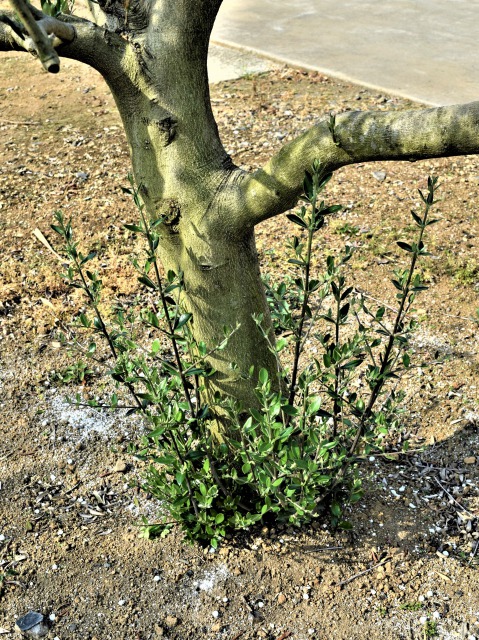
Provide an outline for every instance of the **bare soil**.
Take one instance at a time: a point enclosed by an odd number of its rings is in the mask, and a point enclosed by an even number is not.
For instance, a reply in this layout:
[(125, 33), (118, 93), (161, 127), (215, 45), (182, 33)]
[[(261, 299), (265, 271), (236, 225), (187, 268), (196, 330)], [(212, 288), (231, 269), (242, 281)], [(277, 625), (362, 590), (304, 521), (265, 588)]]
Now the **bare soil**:
[[(15, 619), (34, 609), (50, 619), (49, 638), (100, 640), (196, 639), (322, 639), (479, 638), (479, 485), (478, 332), (473, 317), (478, 305), (479, 265), (477, 261), (479, 160), (476, 156), (414, 163), (366, 164), (339, 170), (328, 188), (328, 201), (346, 206), (325, 230), (318, 247), (321, 265), (327, 252), (337, 252), (346, 240), (358, 247), (350, 270), (355, 286), (377, 299), (394, 306), (391, 271), (403, 258), (395, 242), (408, 237), (409, 210), (418, 204), (418, 192), (431, 172), (440, 176), (442, 200), (435, 210), (442, 222), (432, 227), (427, 243), (432, 255), (421, 267), (431, 287), (420, 300), (416, 315), (422, 323), (415, 339), (415, 366), (403, 381), (407, 392), (404, 430), (391, 445), (400, 451), (403, 438), (410, 438), (410, 453), (365, 460), (362, 470), (367, 496), (346, 514), (354, 527), (352, 534), (331, 531), (326, 519), (307, 529), (260, 528), (221, 545), (218, 551), (185, 545), (177, 531), (165, 539), (150, 541), (137, 537), (142, 516), (154, 521), (160, 507), (136, 488), (142, 465), (127, 453), (127, 443), (139, 437), (143, 425), (136, 420), (68, 406), (63, 399), (78, 392), (88, 397), (104, 384), (94, 370), (83, 384), (61, 384), (59, 375), (75, 360), (58, 341), (58, 332), (84, 304), (81, 298), (62, 284), (59, 259), (37, 238), (55, 242), (50, 226), (55, 209), (71, 216), (82, 246), (98, 249), (107, 299), (135, 300), (138, 285), (128, 258), (135, 247), (123, 225), (136, 219), (132, 204), (121, 191), (130, 167), (126, 143), (114, 103), (102, 79), (87, 67), (65, 60), (60, 76), (49, 77), (27, 56), (2, 55), (0, 75), (0, 433), (0, 635), (15, 636)], [(279, 147), (328, 111), (415, 108), (419, 106), (314, 73), (285, 69), (212, 87), (213, 102), (224, 143), (238, 164), (250, 169), (262, 164)], [(283, 216), (258, 228), (258, 247), (266, 272), (284, 271), (283, 242), (291, 230)]]

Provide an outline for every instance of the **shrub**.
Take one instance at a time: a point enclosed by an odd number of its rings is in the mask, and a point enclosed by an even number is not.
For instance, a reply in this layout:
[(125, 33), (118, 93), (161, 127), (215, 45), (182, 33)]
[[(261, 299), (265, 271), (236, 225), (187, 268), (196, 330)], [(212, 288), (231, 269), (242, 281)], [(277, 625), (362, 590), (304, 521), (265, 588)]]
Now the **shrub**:
[[(418, 233), (415, 243), (398, 242), (399, 247), (409, 255), (409, 267), (395, 270), (392, 283), (396, 290), (397, 310), (393, 313), (385, 305), (372, 309), (346, 280), (345, 267), (354, 251), (347, 245), (338, 258), (328, 256), (322, 276), (313, 278), (313, 238), (325, 224), (326, 217), (341, 209), (339, 205), (327, 205), (319, 196), (332, 175), (324, 175), (318, 163), (304, 179), (304, 205), (287, 216), (298, 230), (288, 243), (292, 273), (284, 282), (267, 281), (266, 288), (277, 338), (274, 342), (264, 328), (264, 317), (254, 317), (258, 329), (267, 339), (278, 364), (275, 372), (251, 369), (247, 374), (255, 386), (256, 406), (241, 407), (235, 398), (216, 396), (214, 406), (206, 405), (204, 390), (214, 372), (208, 364), (209, 355), (224, 348), (236, 328), (225, 328), (222, 343), (211, 346), (193, 341), (190, 326), (192, 315), (181, 305), (182, 275), (170, 272), (162, 276), (157, 257), (162, 219), (151, 223), (145, 216), (137, 188), (124, 189), (133, 196), (140, 222), (126, 227), (146, 240), (145, 262), (134, 261), (141, 283), (154, 294), (159, 306), (145, 308), (138, 316), (119, 308), (107, 322), (100, 309), (102, 281), (98, 273), (87, 267), (96, 254), (83, 255), (74, 241), (71, 224), (58, 212), (53, 229), (63, 238), (68, 267), (64, 276), (69, 285), (84, 290), (90, 311), (79, 315), (78, 322), (92, 337), (87, 351), (93, 357), (98, 335), (104, 339), (111, 356), (110, 377), (129, 391), (135, 403), (123, 405), (115, 391), (108, 407), (143, 413), (149, 430), (131, 451), (148, 464), (142, 487), (160, 500), (166, 515), (159, 523), (144, 523), (144, 536), (167, 532), (174, 524), (179, 524), (187, 539), (206, 541), (214, 546), (230, 532), (270, 519), (297, 525), (307, 523), (328, 509), (334, 525), (349, 528), (342, 516), (345, 504), (358, 501), (363, 493), (356, 467), (363, 456), (382, 450), (385, 437), (397, 425), (401, 395), (396, 386), (402, 372), (410, 367), (409, 340), (416, 321), (408, 319), (417, 294), (427, 288), (415, 270), (417, 259), (426, 254), (423, 238), (426, 227), (437, 221), (428, 219), (438, 181), (429, 177), (427, 194), (420, 193), (424, 206), (421, 214), (411, 211)], [(145, 324), (158, 335), (146, 349), (131, 331), (131, 322)], [(211, 423), (218, 419), (227, 420), (228, 427), (221, 441), (212, 436)], [(322, 348), (322, 356), (309, 359), (305, 344), (312, 339)]]

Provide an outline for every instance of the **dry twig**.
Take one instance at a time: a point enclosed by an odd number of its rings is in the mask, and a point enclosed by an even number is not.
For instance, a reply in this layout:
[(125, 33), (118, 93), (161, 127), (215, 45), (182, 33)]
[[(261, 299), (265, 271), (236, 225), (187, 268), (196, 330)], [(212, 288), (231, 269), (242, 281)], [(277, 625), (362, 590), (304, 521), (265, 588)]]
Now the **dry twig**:
[(337, 585), (341, 587), (351, 582), (357, 578), (362, 576), (370, 572), (376, 568), (383, 565), (387, 562), (391, 560), (391, 558), (390, 557), (386, 557), (380, 562), (363, 571), (356, 574), (347, 579), (340, 582)]

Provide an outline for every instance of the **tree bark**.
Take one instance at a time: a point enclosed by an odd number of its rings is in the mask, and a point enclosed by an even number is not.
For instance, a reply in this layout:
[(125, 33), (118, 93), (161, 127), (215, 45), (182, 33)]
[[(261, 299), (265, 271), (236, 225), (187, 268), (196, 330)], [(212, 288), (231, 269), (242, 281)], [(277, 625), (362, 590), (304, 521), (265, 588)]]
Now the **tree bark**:
[[(250, 366), (266, 368), (275, 379), (277, 363), (251, 316), (263, 313), (266, 331), (273, 338), (254, 240), (255, 225), (294, 206), (301, 192), (304, 173), (317, 158), (328, 173), (344, 165), (375, 160), (408, 160), (479, 152), (479, 104), (397, 113), (347, 113), (337, 116), (332, 132), (328, 117), (286, 146), (261, 169), (249, 175), (236, 167), (223, 148), (211, 108), (206, 65), (209, 37), (221, 0), (148, 0), (124, 2), (101, 0), (90, 3), (95, 22), (61, 15), (56, 22), (69, 24), (75, 29), (75, 39), (57, 45), (58, 54), (88, 63), (103, 75), (112, 92), (122, 118), (130, 150), (135, 178), (150, 218), (166, 220), (161, 226), (160, 256), (165, 268), (184, 273), (184, 304), (193, 314), (192, 326), (195, 338), (213, 347), (223, 340), (223, 327), (238, 328), (225, 350), (211, 355), (211, 363), (217, 372), (212, 387), (237, 398), (246, 407), (254, 403), (254, 383), (245, 376)], [(0, 15), (0, 50), (29, 50), (22, 27), (11, 14)], [(61, 37), (59, 25), (50, 22), (49, 33)], [(37, 10), (34, 17), (45, 19)]]

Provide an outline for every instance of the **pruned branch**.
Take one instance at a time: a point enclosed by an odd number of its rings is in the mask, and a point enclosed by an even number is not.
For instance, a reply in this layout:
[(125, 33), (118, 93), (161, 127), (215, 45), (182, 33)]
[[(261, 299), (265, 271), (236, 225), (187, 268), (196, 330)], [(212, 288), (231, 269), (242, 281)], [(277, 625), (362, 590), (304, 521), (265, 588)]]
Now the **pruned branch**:
[(54, 48), (51, 40), (36, 21), (31, 12), (25, 0), (10, 0), (11, 5), (16, 12), (26, 32), (33, 42), (34, 47), (43, 66), (46, 70), (52, 73), (58, 73), (60, 66), (60, 60)]
[(336, 116), (333, 134), (330, 119), (325, 119), (285, 146), (261, 169), (244, 178), (238, 189), (237, 197), (243, 202), (243, 216), (240, 222), (243, 227), (251, 227), (294, 206), (301, 193), (305, 169), (309, 171), (315, 159), (320, 160), (325, 172), (332, 172), (345, 165), (375, 161), (403, 160), (412, 161), (429, 158), (479, 153), (479, 101), (469, 104), (400, 112), (349, 112)]
[[(49, 16), (29, 4), (33, 17), (47, 38), (52, 42), (58, 56), (77, 60), (85, 63), (96, 69), (107, 79), (112, 77), (121, 80), (123, 74), (122, 63), (127, 43), (120, 35), (108, 32), (91, 21), (76, 16), (60, 14), (57, 18)], [(0, 17), (0, 51), (25, 51), (36, 56), (36, 49), (22, 24), (16, 20), (14, 12), (1, 12)]]
[(75, 39), (76, 33), (75, 29), (71, 24), (46, 15), (23, 0), (10, 0), (16, 14), (0, 13), (0, 50), (24, 50), (38, 56), (45, 69), (53, 74), (59, 71), (59, 57), (54, 48), (65, 43), (70, 43)]

